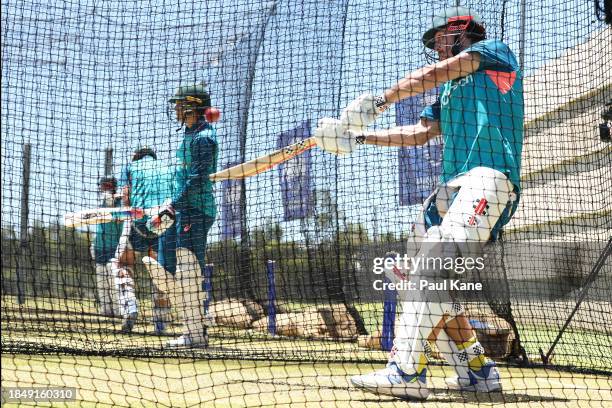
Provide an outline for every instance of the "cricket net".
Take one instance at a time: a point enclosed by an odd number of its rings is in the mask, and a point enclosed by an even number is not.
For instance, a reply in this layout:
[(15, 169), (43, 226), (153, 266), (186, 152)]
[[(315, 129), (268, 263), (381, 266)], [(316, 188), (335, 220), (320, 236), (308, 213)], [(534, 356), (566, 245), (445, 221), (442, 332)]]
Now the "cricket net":
[[(125, 2), (7, 0), (2, 5), (2, 221), (1, 330), (3, 403), (47, 402), (40, 390), (68, 389), (82, 405), (199, 406), (344, 405), (395, 404), (395, 399), (356, 391), (347, 379), (385, 366), (402, 306), (394, 291), (380, 289), (375, 266), (390, 251), (405, 253), (421, 205), (438, 183), (442, 146), (436, 139), (421, 147), (394, 148), (363, 146), (350, 155), (334, 156), (316, 147), (259, 176), (213, 184), (219, 213), (208, 235), (202, 289), (214, 325), (208, 329), (208, 347), (167, 347), (166, 342), (182, 334), (181, 310), (171, 309), (161, 332), (154, 323), (157, 290), (138, 253), (130, 270), (137, 307), (132, 326), (126, 331), (124, 314), (105, 310), (98, 257), (103, 249), (114, 253), (121, 224), (68, 228), (62, 223), (65, 212), (101, 207), (100, 178), (121, 176), (137, 148), (154, 148), (160, 181), (175, 175), (177, 151), (184, 135), (168, 102), (178, 86), (204, 82), (222, 117), (214, 124), (219, 142), (218, 170), (247, 161), (312, 135), (321, 117), (339, 117), (345, 106), (363, 92), (380, 93), (408, 73), (427, 63), (421, 38), (439, 11), (456, 2), (283, 1)], [(612, 148), (604, 133), (612, 119), (611, 28), (596, 18), (592, 2), (474, 1), (460, 2), (484, 19), (488, 38), (502, 39), (516, 55), (524, 80), (524, 139), (519, 207), (499, 240), (486, 246), (487, 268), (479, 278), (485, 290), (465, 301), (466, 313), (487, 353), (500, 367), (504, 392), (485, 395), (449, 391), (443, 379), (454, 373), (434, 347), (429, 375), (434, 395), (425, 404), (444, 406), (507, 403), (527, 406), (612, 405), (611, 264), (609, 256), (612, 225)], [(435, 91), (405, 100), (383, 113), (371, 129), (416, 123), (423, 108), (436, 100)]]

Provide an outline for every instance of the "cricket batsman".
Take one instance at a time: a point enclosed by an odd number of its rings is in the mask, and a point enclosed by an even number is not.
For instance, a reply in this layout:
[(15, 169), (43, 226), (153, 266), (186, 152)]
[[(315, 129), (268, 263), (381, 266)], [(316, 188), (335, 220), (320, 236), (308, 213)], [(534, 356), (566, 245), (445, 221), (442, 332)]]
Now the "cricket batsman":
[(207, 236), (216, 216), (217, 211), (212, 183), (209, 179), (209, 174), (216, 172), (218, 152), (217, 132), (210, 123), (213, 119), (207, 120), (207, 109), (211, 107), (211, 99), (204, 83), (180, 87), (169, 101), (174, 107), (177, 121), (184, 127), (184, 137), (176, 154), (177, 164), (174, 180), (174, 196), (160, 209), (160, 214), (152, 217), (150, 222), (153, 230), (162, 223), (168, 215), (175, 217), (175, 225), (160, 236), (158, 262), (148, 256), (142, 259), (152, 277), (153, 282), (162, 293), (171, 293), (171, 302), (176, 306), (183, 321), (183, 334), (178, 338), (167, 342), (168, 347), (188, 347), (207, 346), (207, 326), (212, 325), (212, 318), (205, 313), (206, 295), (202, 288)]
[[(99, 306), (99, 311), (101, 315), (112, 317), (117, 317), (121, 315), (119, 303), (118, 293), (115, 286), (114, 276), (112, 269), (111, 262), (119, 241), (122, 229), (122, 222), (112, 222), (97, 225), (95, 237), (91, 247), (91, 252), (96, 264), (96, 282), (98, 294)], [(98, 183), (99, 192), (101, 196), (101, 207), (119, 207), (121, 204), (120, 198), (115, 195), (117, 191), (117, 180), (113, 177), (102, 177)]]
[[(131, 162), (123, 168), (119, 183), (122, 193), (124, 205), (140, 208), (153, 208), (163, 204), (164, 200), (171, 194), (170, 184), (172, 181), (168, 175), (171, 169), (163, 168), (158, 164), (156, 151), (148, 147), (139, 147), (134, 151)], [(148, 229), (148, 217), (144, 218), (125, 222), (120, 245), (124, 246), (121, 252), (120, 264), (129, 267), (133, 270), (135, 256), (135, 252), (143, 254), (154, 260), (157, 259), (158, 235)], [(153, 318), (154, 330), (156, 334), (165, 334), (166, 326), (172, 319), (170, 311), (170, 302), (167, 294), (154, 289), (152, 296), (153, 300)], [(124, 279), (123, 286), (129, 283)]]
[[(360, 143), (384, 146), (417, 146), (441, 135), (444, 141), (442, 172), (439, 185), (425, 203), (415, 230), (424, 238), (418, 256), (433, 258), (473, 255), (488, 241), (495, 238), (502, 226), (508, 222), (517, 206), (520, 189), (520, 165), (523, 142), (523, 98), (522, 75), (514, 54), (502, 41), (486, 38), (486, 30), (480, 17), (463, 7), (451, 7), (436, 16), (422, 38), (427, 54), (436, 53), (439, 61), (410, 73), (379, 96), (363, 95), (347, 106), (339, 119), (322, 118), (315, 133), (318, 145), (328, 151), (337, 154), (351, 153)], [(446, 381), (453, 387), (467, 391), (488, 392), (501, 390), (500, 374), (494, 362), (484, 355), (484, 350), (464, 313), (463, 307), (453, 294), (442, 291), (415, 290), (398, 292), (403, 304), (393, 348), (386, 368), (370, 374), (354, 376), (350, 380), (355, 386), (376, 393), (392, 395), (404, 399), (425, 399), (429, 394), (427, 383), (427, 366), (430, 341), (435, 341), (442, 355), (455, 370), (458, 377)], [(367, 132), (366, 127), (391, 104), (440, 86), (438, 101), (424, 109), (417, 124)], [(448, 276), (449, 270), (425, 268), (401, 269), (394, 267), (385, 269), (386, 276), (394, 283), (427, 279), (440, 282)]]

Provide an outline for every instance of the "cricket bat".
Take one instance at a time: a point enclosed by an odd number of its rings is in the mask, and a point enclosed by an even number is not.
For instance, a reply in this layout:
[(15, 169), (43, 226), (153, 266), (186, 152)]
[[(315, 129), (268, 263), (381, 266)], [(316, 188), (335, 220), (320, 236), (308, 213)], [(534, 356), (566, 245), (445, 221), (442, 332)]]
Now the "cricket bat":
[(157, 207), (149, 209), (145, 209), (134, 207), (114, 207), (110, 208), (105, 208), (89, 209), (68, 213), (64, 215), (64, 226), (74, 228), (87, 225), (101, 224), (115, 221), (119, 222), (129, 219), (140, 219), (147, 215), (151, 215), (158, 211)]
[(315, 137), (310, 137), (301, 141), (289, 145), (266, 155), (258, 157), (252, 160), (246, 162), (209, 175), (210, 181), (219, 181), (233, 179), (240, 179), (256, 175), (266, 171), (310, 149), (316, 145)]

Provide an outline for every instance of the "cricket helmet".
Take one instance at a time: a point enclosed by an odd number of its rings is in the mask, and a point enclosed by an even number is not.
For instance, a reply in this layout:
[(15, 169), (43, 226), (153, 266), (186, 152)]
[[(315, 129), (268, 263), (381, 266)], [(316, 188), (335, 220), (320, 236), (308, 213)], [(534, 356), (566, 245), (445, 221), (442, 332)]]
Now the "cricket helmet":
[(147, 146), (143, 146), (145, 147), (140, 147), (135, 150), (133, 154), (132, 161), (137, 161), (145, 157), (145, 156), (149, 156), (156, 160), (157, 156), (154, 150)]
[(433, 18), (431, 26), (423, 35), (422, 40), (424, 46), (430, 49), (434, 49), (435, 43), (434, 38), (437, 31), (447, 28), (454, 31), (458, 34), (464, 33), (473, 40), (479, 41), (486, 38), (486, 33), (483, 21), (480, 16), (474, 13), (468, 8), (458, 6), (448, 8)]
[(206, 90), (207, 85), (204, 81), (196, 84), (180, 86), (177, 89), (174, 96), (168, 100), (171, 103), (176, 103), (180, 101), (183, 101), (185, 105), (199, 110), (203, 110), (206, 108), (211, 106), (211, 99), (209, 94)]

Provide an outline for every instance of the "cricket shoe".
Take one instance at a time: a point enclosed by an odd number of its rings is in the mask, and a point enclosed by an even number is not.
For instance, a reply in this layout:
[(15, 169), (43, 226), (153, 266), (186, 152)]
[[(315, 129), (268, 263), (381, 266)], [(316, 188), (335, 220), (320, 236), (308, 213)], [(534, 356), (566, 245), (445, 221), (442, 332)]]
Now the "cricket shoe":
[(495, 363), (491, 361), (483, 366), (480, 370), (476, 371), (469, 369), (468, 372), (468, 378), (460, 377), (447, 378), (446, 381), (447, 385), (452, 389), (464, 391), (481, 392), (481, 393), (498, 392), (502, 391), (502, 386), (499, 371)]
[(132, 312), (126, 316), (122, 324), (122, 326), (120, 332), (123, 334), (127, 334), (131, 333), (134, 327), (138, 314), (137, 312)]
[(171, 340), (167, 341), (166, 346), (170, 348), (189, 347), (205, 348), (208, 347), (208, 336), (205, 332), (204, 334), (192, 335), (182, 335), (176, 339)]
[(406, 374), (400, 369), (396, 363), (392, 362), (383, 369), (370, 374), (353, 376), (350, 380), (355, 387), (364, 389), (372, 393), (390, 395), (401, 399), (412, 400), (423, 400), (427, 398), (430, 392), (427, 388), (426, 379), (426, 375), (427, 369), (423, 369), (421, 373), (412, 375)]
[(153, 307), (153, 317), (152, 321), (154, 326), (154, 331), (156, 335), (162, 335), (166, 334), (166, 329), (168, 325), (173, 321), (172, 316), (170, 308), (160, 307)]

